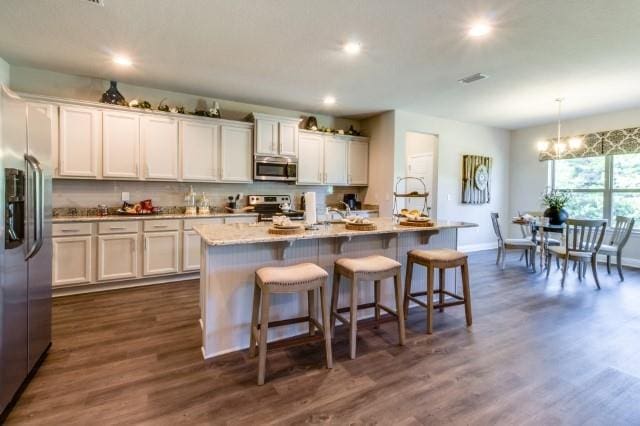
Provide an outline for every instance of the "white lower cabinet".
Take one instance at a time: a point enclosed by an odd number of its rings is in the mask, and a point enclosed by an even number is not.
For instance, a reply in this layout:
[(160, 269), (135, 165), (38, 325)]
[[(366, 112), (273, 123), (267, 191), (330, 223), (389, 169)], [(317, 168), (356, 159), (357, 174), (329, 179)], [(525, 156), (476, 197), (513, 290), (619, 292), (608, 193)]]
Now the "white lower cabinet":
[(131, 278), (136, 278), (138, 274), (138, 233), (134, 234), (120, 234), (102, 235), (98, 236), (98, 281), (116, 280)]
[(52, 285), (56, 286), (70, 284), (79, 284), (91, 282), (92, 277), (91, 272), (91, 247), (92, 237), (88, 235), (86, 236), (63, 237), (53, 238), (52, 242), (53, 246), (53, 276)]
[(162, 274), (178, 273), (178, 266), (179, 252), (178, 247), (179, 235), (177, 231), (169, 232), (153, 232), (144, 234), (144, 244), (143, 273), (145, 276)]
[(189, 271), (196, 271), (200, 269), (200, 255), (201, 237), (193, 230), (185, 230), (183, 233), (183, 259), (182, 270), (186, 272)]

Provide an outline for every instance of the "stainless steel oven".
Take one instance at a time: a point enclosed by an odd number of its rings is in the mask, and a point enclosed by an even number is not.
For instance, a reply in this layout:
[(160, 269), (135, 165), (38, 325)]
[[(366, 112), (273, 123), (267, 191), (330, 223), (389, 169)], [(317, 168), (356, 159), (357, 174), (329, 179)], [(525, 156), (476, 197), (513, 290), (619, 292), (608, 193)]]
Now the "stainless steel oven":
[(273, 181), (278, 181), (295, 182), (297, 179), (297, 160), (295, 159), (285, 157), (263, 156), (254, 156), (254, 180)]

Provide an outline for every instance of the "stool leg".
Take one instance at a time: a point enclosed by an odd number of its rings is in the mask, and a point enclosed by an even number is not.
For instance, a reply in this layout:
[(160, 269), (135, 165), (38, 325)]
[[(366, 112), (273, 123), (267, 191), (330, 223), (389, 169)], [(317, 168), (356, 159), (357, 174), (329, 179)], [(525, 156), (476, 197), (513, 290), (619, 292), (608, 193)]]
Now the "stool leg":
[(433, 300), (434, 278), (434, 269), (432, 266), (428, 266), (427, 269), (427, 329), (427, 334), (432, 334), (433, 328)]
[(409, 257), (408, 259), (406, 269), (405, 287), (404, 298), (404, 307), (403, 312), (405, 321), (408, 317), (409, 303), (410, 299), (409, 299), (411, 292), (412, 277), (413, 267), (413, 263)]
[(463, 289), (465, 312), (466, 322), (467, 326), (472, 326), (472, 314), (470, 293), (469, 278), (468, 264), (466, 262), (461, 266), (462, 280)]
[(349, 339), (350, 345), (350, 358), (355, 360), (356, 356), (356, 350), (357, 328), (357, 316), (358, 294), (358, 281), (355, 276), (351, 281), (351, 289), (350, 312), (350, 335)]
[(332, 294), (330, 310), (330, 331), (332, 336), (336, 335), (335, 334), (335, 327), (336, 319), (335, 314), (337, 314), (340, 283), (340, 275), (337, 271), (334, 272), (333, 281)]
[(333, 366), (332, 353), (331, 334), (329, 325), (330, 321), (330, 317), (326, 297), (327, 296), (325, 292), (326, 288), (326, 284), (324, 282), (320, 288), (320, 297), (322, 321), (324, 336), (325, 348), (326, 362), (327, 368), (331, 369)]
[(399, 342), (400, 346), (405, 344), (405, 330), (403, 309), (402, 288), (400, 273), (400, 269), (394, 276), (394, 284), (396, 304), (396, 309), (398, 324)]
[(445, 299), (444, 295), (445, 285), (446, 269), (440, 267), (439, 272), (439, 302), (440, 306), (439, 311), (441, 312), (445, 311), (443, 306)]
[(255, 335), (253, 330), (257, 328), (260, 305), (261, 293), (260, 285), (254, 284), (253, 304), (251, 326), (249, 352), (249, 357), (255, 357), (256, 353), (256, 340)]
[(263, 385), (265, 381), (266, 360), (267, 348), (268, 323), (269, 321), (270, 295), (268, 291), (264, 290), (262, 292), (261, 320), (259, 338), (259, 355), (258, 378), (258, 385)]
[[(315, 293), (315, 289), (308, 291), (308, 311), (310, 319), (315, 319), (316, 317), (316, 310)], [(309, 335), (311, 336), (315, 335), (316, 328), (314, 323), (310, 320), (309, 323)]]
[[(380, 280), (376, 280), (375, 282), (374, 280), (374, 298), (375, 306), (374, 310), (375, 314), (375, 320), (378, 321), (380, 320), (380, 310), (379, 306), (380, 302)], [(378, 328), (378, 324), (376, 324), (375, 328)]]

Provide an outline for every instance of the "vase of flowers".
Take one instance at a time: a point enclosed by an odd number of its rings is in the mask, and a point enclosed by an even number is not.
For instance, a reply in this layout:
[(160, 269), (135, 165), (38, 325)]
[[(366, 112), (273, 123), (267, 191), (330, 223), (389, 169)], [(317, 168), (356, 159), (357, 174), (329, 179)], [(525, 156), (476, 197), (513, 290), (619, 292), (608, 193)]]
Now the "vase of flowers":
[(548, 218), (551, 225), (562, 225), (569, 218), (569, 214), (564, 208), (570, 200), (570, 193), (565, 191), (555, 190), (547, 190), (542, 197), (542, 204), (548, 208), (544, 212), (544, 217)]

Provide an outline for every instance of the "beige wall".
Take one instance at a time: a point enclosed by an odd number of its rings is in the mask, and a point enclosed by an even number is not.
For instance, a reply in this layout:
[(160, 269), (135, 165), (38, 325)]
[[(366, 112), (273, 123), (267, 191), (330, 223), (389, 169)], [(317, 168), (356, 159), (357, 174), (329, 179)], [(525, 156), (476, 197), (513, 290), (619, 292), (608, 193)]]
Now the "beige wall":
[[(548, 162), (539, 162), (536, 141), (556, 137), (557, 123), (550, 123), (545, 125), (516, 130), (511, 132), (512, 149), (510, 158), (511, 180), (509, 191), (510, 196), (509, 211), (509, 217), (514, 216), (518, 211), (535, 210), (541, 210), (540, 196), (548, 185)], [(633, 109), (562, 121), (562, 136), (567, 136), (640, 126), (640, 108)], [(640, 267), (640, 235), (632, 235), (624, 255), (625, 263)], [(520, 231), (515, 227), (511, 227), (511, 235), (518, 236)]]
[(2, 84), (9, 85), (10, 81), (10, 67), (8, 63), (2, 58), (0, 56), (0, 84)]
[(393, 179), (394, 172), (393, 167), (395, 154), (395, 147), (394, 130), (395, 112), (389, 111), (367, 119), (362, 122), (363, 130), (370, 136), (369, 147), (369, 184), (365, 200), (366, 204), (372, 204), (379, 205), (381, 216), (389, 217), (392, 213), (393, 207), (393, 190), (395, 182)]
[[(223, 118), (242, 120), (251, 112), (257, 112), (296, 117), (315, 115), (320, 126), (348, 129), (352, 123), (357, 130), (360, 125), (359, 121), (337, 118), (329, 116), (282, 109), (272, 107), (204, 97), (193, 94), (174, 92), (159, 89), (118, 83), (119, 90), (128, 101), (133, 99), (148, 100), (155, 108), (164, 97), (169, 105), (183, 105), (187, 111), (193, 111), (199, 102), (205, 101), (209, 108), (216, 99), (220, 106)], [(99, 101), (103, 92), (109, 87), (109, 81), (101, 79), (61, 73), (40, 69), (25, 67), (11, 66), (11, 86), (14, 91), (50, 96), (91, 101)]]

